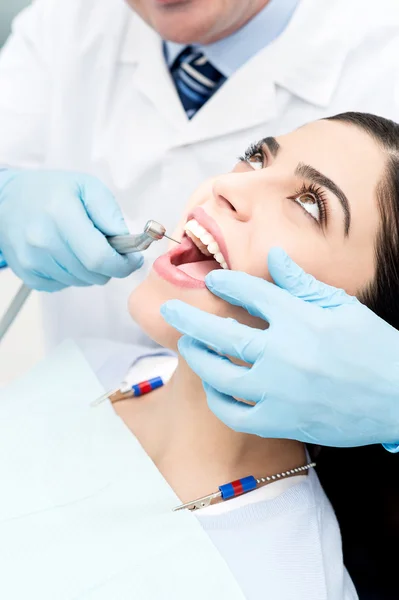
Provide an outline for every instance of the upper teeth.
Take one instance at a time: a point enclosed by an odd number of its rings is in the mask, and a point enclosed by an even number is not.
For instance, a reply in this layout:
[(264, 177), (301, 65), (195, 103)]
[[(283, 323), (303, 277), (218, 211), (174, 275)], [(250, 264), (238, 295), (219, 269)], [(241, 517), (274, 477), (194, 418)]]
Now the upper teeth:
[(223, 269), (228, 269), (227, 261), (225, 259), (217, 243), (212, 235), (194, 219), (190, 219), (185, 226), (185, 231), (187, 234), (197, 246), (204, 255), (209, 256), (213, 255), (216, 261), (221, 265)]

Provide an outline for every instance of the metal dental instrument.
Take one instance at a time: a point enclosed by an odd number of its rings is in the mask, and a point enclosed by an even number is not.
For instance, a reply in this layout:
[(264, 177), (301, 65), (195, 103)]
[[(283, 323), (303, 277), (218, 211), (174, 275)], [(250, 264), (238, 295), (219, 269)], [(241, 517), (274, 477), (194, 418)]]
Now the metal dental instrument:
[[(166, 230), (164, 226), (153, 220), (149, 220), (145, 225), (143, 233), (127, 235), (106, 237), (108, 242), (118, 253), (123, 254), (144, 251), (155, 241), (160, 240), (165, 237), (175, 242), (180, 244), (181, 242), (166, 235)], [(22, 284), (7, 310), (5, 314), (0, 320), (0, 341), (1, 341), (19, 313), (30, 294), (31, 290), (28, 286)]]
[(112, 247), (120, 254), (125, 254), (147, 250), (152, 243), (165, 237), (170, 240), (180, 244), (181, 242), (166, 235), (166, 230), (164, 226), (153, 220), (149, 220), (144, 227), (144, 232), (140, 234), (135, 234), (119, 236), (108, 237), (107, 240)]

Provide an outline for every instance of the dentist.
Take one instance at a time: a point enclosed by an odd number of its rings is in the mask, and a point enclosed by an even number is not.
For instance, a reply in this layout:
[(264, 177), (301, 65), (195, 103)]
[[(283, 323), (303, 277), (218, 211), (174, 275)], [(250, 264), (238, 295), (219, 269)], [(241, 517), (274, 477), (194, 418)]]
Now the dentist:
[[(125, 303), (127, 295), (146, 272), (138, 257), (120, 258), (107, 244), (105, 236), (140, 230), (149, 217), (171, 229), (193, 189), (206, 178), (229, 170), (234, 159), (252, 142), (270, 132), (276, 135), (308, 121), (347, 110), (369, 111), (396, 119), (398, 114), (399, 13), (396, 0), (247, 0), (35, 0), (14, 22), (13, 33), (0, 54), (0, 164), (7, 168), (0, 172), (0, 250), (7, 265), (32, 288), (55, 292), (41, 295), (47, 339), (51, 344), (67, 337), (97, 337), (150, 344), (128, 319)], [(149, 264), (164, 247), (161, 241), (145, 253)]]

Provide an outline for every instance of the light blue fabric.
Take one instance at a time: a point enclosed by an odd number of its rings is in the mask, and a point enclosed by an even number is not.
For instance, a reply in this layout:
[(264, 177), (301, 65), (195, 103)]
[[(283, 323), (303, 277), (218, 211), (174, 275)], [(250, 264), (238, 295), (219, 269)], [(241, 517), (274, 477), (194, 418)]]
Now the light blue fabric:
[[(251, 58), (275, 39), (283, 32), (290, 20), (300, 0), (271, 0), (264, 9), (243, 27), (228, 37), (208, 45), (199, 45), (191, 44), (192, 47), (204, 53), (213, 66), (217, 69), (226, 77), (230, 76)], [(168, 41), (166, 45), (166, 58), (168, 66), (171, 67), (175, 59), (186, 46)]]

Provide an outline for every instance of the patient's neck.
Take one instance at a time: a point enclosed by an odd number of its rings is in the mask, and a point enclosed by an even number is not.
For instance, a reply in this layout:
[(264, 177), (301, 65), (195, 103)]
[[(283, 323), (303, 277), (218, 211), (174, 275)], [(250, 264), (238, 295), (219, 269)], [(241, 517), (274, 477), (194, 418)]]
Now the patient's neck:
[(306, 460), (303, 445), (295, 441), (266, 439), (233, 431), (223, 424), (209, 409), (201, 381), (181, 358), (178, 367), (171, 381), (163, 388), (144, 397), (138, 402), (121, 403), (114, 406), (116, 410), (137, 437), (158, 468), (179, 496), (184, 501), (212, 492), (222, 483), (252, 474), (256, 477), (272, 474), (304, 464)]

